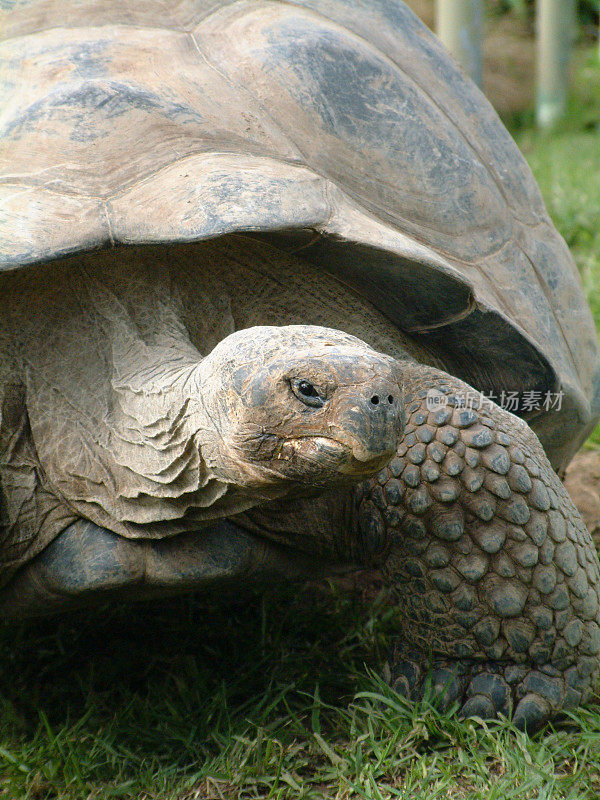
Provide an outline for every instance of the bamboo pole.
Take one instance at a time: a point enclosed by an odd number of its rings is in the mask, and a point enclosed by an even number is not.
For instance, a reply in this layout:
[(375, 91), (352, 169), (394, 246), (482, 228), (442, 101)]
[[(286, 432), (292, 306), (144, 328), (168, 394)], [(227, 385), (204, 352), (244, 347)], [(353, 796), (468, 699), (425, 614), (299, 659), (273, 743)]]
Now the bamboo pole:
[(482, 59), (483, 15), (482, 0), (436, 0), (436, 31), (443, 44), (455, 58), (469, 76), (478, 86), (482, 87)]
[(565, 114), (568, 94), (570, 59), (576, 24), (575, 5), (573, 0), (538, 0), (536, 17), (537, 35), (537, 77), (536, 120), (539, 127), (551, 127)]

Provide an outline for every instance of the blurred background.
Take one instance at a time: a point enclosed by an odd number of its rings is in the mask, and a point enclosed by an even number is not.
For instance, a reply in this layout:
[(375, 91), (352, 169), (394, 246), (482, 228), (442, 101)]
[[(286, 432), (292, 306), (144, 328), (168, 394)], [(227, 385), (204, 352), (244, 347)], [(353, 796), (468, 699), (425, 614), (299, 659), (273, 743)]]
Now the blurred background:
[[(535, 118), (536, 90), (544, 77), (557, 94), (561, 91), (561, 72), (578, 82), (577, 65), (598, 46), (599, 0), (521, 0), (406, 0), (407, 5), (440, 37), (470, 75), (482, 88), (505, 122), (532, 122)], [(559, 63), (552, 75), (552, 63), (555, 58)], [(481, 51), (481, 65), (476, 51), (479, 47)]]

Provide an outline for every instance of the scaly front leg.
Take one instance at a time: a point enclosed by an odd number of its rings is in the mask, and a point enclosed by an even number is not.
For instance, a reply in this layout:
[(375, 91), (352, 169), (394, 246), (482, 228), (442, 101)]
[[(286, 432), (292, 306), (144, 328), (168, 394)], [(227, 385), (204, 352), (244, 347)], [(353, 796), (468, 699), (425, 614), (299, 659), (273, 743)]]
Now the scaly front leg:
[[(490, 717), (513, 710), (513, 719), (520, 727), (534, 729), (561, 710), (588, 700), (600, 669), (600, 578), (598, 557), (589, 534), (561, 482), (552, 469), (536, 436), (523, 421), (486, 400), (468, 405), (478, 394), (464, 383), (437, 370), (419, 365), (406, 365), (406, 432), (396, 456), (378, 477), (359, 487), (359, 526), (364, 547), (373, 552), (383, 547), (387, 552), (384, 573), (393, 590), (403, 621), (401, 636), (392, 653), (391, 675), (394, 686), (412, 698), (421, 696), (429, 669), (434, 690), (448, 702), (460, 701), (463, 714)], [(446, 399), (437, 409), (429, 410), (432, 389)]]

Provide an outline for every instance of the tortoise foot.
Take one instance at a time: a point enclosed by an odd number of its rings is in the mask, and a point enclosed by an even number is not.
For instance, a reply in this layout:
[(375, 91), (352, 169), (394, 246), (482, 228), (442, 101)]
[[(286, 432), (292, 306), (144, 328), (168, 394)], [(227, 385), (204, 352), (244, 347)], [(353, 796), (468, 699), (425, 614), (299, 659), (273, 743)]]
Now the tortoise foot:
[(539, 667), (529, 664), (482, 662), (467, 659), (427, 658), (417, 651), (396, 644), (391, 651), (389, 665), (389, 683), (398, 693), (413, 701), (428, 699), (444, 711), (457, 705), (459, 716), (492, 719), (500, 715), (509, 717), (519, 729), (533, 733), (562, 711), (577, 706), (591, 694), (595, 666), (594, 659), (587, 659), (563, 671), (549, 665)]

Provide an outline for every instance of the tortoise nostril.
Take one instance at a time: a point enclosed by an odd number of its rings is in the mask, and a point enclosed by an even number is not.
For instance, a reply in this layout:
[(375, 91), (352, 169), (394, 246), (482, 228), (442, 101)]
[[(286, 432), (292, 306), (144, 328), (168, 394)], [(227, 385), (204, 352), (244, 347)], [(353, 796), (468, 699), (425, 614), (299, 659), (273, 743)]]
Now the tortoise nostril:
[(391, 404), (393, 403), (394, 399), (395, 398), (391, 395), (389, 395), (388, 398), (388, 403)]
[(374, 405), (378, 405), (379, 403), (379, 396), (377, 395), (373, 395), (370, 400), (370, 402)]

